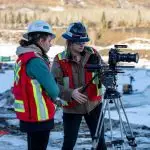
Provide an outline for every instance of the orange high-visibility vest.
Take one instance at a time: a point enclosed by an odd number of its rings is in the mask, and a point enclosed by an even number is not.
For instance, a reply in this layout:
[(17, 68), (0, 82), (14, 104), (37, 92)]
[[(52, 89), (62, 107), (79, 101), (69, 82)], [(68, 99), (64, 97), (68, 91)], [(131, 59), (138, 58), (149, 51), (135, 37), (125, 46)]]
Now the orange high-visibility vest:
[(18, 60), (16, 61), (15, 68), (15, 75), (13, 92), (15, 97), (15, 100), (14, 105), (16, 114), (18, 119), (25, 121), (32, 122), (40, 122), (52, 119), (54, 116), (55, 110), (55, 106), (52, 101), (48, 96), (44, 89), (41, 86), (37, 80), (35, 79), (30, 78), (26, 73), (26, 65), (29, 60), (33, 58), (38, 57), (34, 52), (29, 52), (19, 56)]
[[(60, 53), (56, 55), (56, 56), (59, 61), (59, 63), (63, 73), (64, 88), (69, 88), (74, 89), (75, 87), (74, 88), (73, 74), (72, 69), (72, 65), (71, 60), (70, 62), (67, 58), (66, 60), (66, 51), (64, 51)], [(98, 77), (93, 80), (93, 81), (86, 90), (89, 100), (94, 101), (101, 101), (102, 99), (102, 86), (98, 86)], [(89, 72), (85, 70), (85, 84), (87, 84), (92, 78), (93, 76), (94, 78), (95, 72)], [(78, 103), (74, 100), (72, 100), (69, 104), (68, 106), (63, 106), (66, 108), (71, 108), (77, 105)], [(94, 51), (95, 50), (91, 49), (93, 52), (94, 54)]]

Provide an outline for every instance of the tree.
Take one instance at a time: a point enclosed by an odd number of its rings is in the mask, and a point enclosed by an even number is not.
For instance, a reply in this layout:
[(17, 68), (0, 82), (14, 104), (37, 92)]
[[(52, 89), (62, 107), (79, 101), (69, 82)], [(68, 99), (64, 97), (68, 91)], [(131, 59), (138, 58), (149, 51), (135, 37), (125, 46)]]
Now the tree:
[(142, 18), (140, 10), (138, 10), (137, 18), (136, 23), (136, 27), (137, 27), (141, 24), (142, 20)]
[(10, 12), (10, 23), (13, 24), (15, 23), (15, 17), (13, 12)]
[(7, 13), (5, 13), (4, 18), (4, 24), (6, 25), (8, 22), (8, 17)]
[(104, 11), (102, 14), (101, 22), (102, 24), (102, 28), (105, 29), (107, 28), (107, 23), (105, 13)]
[(27, 24), (28, 24), (29, 21), (28, 16), (26, 13), (24, 16), (24, 23)]
[(22, 21), (21, 17), (22, 19), (20, 11), (17, 16), (17, 19), (16, 21), (19, 25), (20, 23), (21, 25)]
[(56, 15), (55, 21), (55, 25), (58, 26), (60, 25), (60, 22), (58, 17)]

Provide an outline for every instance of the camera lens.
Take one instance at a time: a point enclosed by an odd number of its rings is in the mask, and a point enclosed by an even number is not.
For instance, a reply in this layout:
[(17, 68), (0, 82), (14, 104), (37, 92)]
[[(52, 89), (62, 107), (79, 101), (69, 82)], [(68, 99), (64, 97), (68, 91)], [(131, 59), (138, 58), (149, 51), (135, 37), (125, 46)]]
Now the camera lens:
[(139, 59), (139, 55), (137, 53), (135, 54), (128, 53), (126, 54), (119, 54), (118, 52), (118, 55), (117, 59), (118, 57), (117, 62), (122, 62), (120, 61), (125, 62), (136, 62), (137, 63)]
[(135, 61), (137, 64), (139, 60), (139, 56), (137, 52), (135, 55), (136, 55), (135, 58), (136, 56)]

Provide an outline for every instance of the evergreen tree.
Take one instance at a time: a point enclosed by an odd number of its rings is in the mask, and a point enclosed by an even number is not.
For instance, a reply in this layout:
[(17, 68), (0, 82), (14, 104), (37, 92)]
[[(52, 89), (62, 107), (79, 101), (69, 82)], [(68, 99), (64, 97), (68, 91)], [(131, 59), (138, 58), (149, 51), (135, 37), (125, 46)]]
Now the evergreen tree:
[(24, 19), (24, 23), (27, 24), (28, 24), (29, 20), (27, 14), (25, 14)]
[(10, 23), (13, 25), (15, 22), (15, 17), (13, 12), (10, 12)]
[(20, 11), (17, 16), (16, 22), (19, 24), (23, 23), (22, 22), (22, 21), (21, 17), (22, 19)]
[(142, 18), (140, 10), (138, 10), (138, 13), (136, 23), (136, 27), (139, 27), (142, 21)]
[(4, 18), (4, 24), (6, 25), (8, 22), (8, 17), (7, 13), (5, 13)]
[(59, 26), (60, 22), (58, 17), (56, 15), (55, 24), (57, 26)]
[(101, 22), (102, 24), (102, 28), (105, 29), (107, 28), (107, 23), (105, 13), (104, 11), (102, 14)]

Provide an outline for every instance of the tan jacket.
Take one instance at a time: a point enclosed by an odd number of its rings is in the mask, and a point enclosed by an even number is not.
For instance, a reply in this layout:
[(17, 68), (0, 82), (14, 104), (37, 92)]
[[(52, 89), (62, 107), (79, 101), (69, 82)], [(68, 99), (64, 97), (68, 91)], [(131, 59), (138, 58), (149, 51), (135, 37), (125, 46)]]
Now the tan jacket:
[[(85, 75), (84, 71), (85, 71), (84, 67), (87, 62), (89, 58), (92, 53), (91, 51), (90, 51), (85, 47), (83, 54), (84, 53), (83, 57), (81, 54), (81, 63), (77, 62), (74, 60), (69, 58), (68, 53), (66, 54), (65, 58), (69, 60), (72, 64), (72, 67), (73, 77), (75, 89), (81, 87), (85, 85), (85, 79), (84, 75)], [(61, 69), (59, 64), (59, 60), (55, 56), (52, 66), (52, 72), (54, 75), (59, 85), (60, 89), (60, 97), (66, 101), (71, 101), (72, 99), (71, 100), (72, 93), (74, 89), (69, 89), (71, 88), (66, 89), (62, 86), (63, 84), (63, 73)], [(94, 109), (100, 102), (98, 101), (92, 101), (88, 100), (87, 102), (83, 104), (79, 104), (76, 106), (72, 108), (63, 108), (64, 112), (69, 113), (83, 114), (88, 113)], [(100, 57), (98, 53), (97, 54), (100, 59), (100, 63), (103, 64), (105, 64), (104, 63), (101, 57)]]

